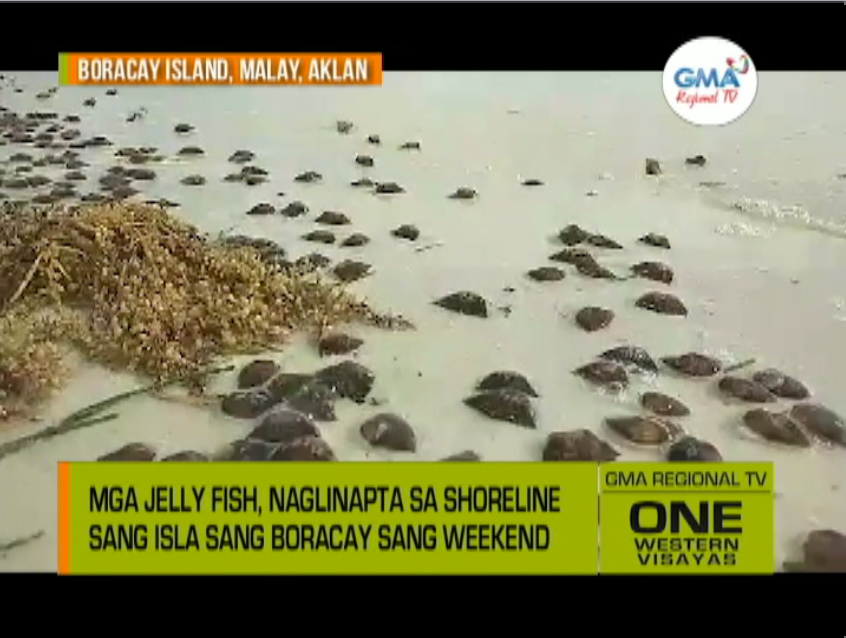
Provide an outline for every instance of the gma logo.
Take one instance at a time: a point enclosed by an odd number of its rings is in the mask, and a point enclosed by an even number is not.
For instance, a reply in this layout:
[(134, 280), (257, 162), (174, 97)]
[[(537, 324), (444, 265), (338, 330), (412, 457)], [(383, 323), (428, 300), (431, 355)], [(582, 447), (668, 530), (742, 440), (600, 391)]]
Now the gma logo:
[(694, 69), (682, 67), (675, 72), (674, 79), (675, 83), (678, 87), (683, 89), (700, 88), (727, 88), (740, 89), (740, 82), (736, 71), (730, 67), (721, 73), (716, 68), (712, 68), (708, 70), (702, 68)]

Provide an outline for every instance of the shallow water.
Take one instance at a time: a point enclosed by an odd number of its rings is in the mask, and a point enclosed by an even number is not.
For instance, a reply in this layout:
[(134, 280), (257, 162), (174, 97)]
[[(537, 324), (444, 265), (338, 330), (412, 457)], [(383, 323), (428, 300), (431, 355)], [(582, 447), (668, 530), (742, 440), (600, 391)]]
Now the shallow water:
[[(351, 286), (379, 307), (411, 318), (419, 329), (408, 334), (351, 329), (366, 340), (358, 358), (376, 372), (375, 396), (408, 419), (418, 433), (418, 460), (431, 460), (468, 448), (491, 460), (536, 460), (549, 431), (589, 427), (619, 447), (623, 460), (660, 460), (662, 452), (625, 446), (602, 426), (603, 417), (637, 410), (637, 394), (650, 386), (681, 398), (693, 411), (683, 422), (687, 431), (716, 445), (728, 461), (773, 460), (777, 467), (777, 538), (779, 559), (784, 559), (798, 535), (818, 526), (846, 530), (846, 508), (839, 490), (846, 486), (845, 450), (788, 450), (752, 439), (737, 427), (745, 407), (724, 403), (709, 384), (670, 376), (638, 379), (624, 396), (613, 398), (588, 388), (570, 372), (607, 348), (626, 343), (644, 346), (656, 357), (692, 350), (779, 367), (808, 383), (817, 400), (844, 414), (842, 361), (846, 360), (846, 203), (845, 113), (846, 75), (761, 73), (757, 102), (738, 123), (717, 129), (692, 127), (675, 116), (663, 100), (659, 74), (540, 73), (506, 74), (388, 74), (382, 88), (123, 88), (112, 98), (101, 89), (64, 87), (48, 102), (35, 102), (32, 95), (55, 81), (54, 75), (17, 74), (23, 95), (0, 89), (0, 103), (17, 111), (47, 110), (81, 114), (83, 135), (105, 134), (118, 146), (155, 146), (170, 157), (188, 143), (204, 147), (207, 157), (155, 165), (157, 181), (141, 184), (146, 193), (180, 202), (175, 213), (212, 233), (229, 229), (280, 241), (295, 257), (317, 250), (336, 260), (358, 257), (374, 265), (375, 275)], [(0, 541), (44, 529), (45, 538), (0, 558), (0, 570), (56, 569), (56, 460), (89, 460), (134, 439), (157, 444), (163, 454), (190, 448), (208, 451), (247, 432), (253, 426), (204, 410), (139, 398), (121, 410), (121, 419), (51, 441), (0, 461)], [(635, 309), (635, 298), (662, 285), (639, 280), (620, 283), (586, 280), (569, 271), (565, 281), (543, 284), (526, 280), (525, 271), (545, 264), (555, 250), (554, 233), (570, 222), (613, 237), (627, 248), (600, 256), (603, 263), (621, 272), (637, 261), (651, 258), (670, 262), (677, 276), (672, 288), (687, 304), (691, 315), (681, 320)], [(481, 376), (499, 368), (523, 372), (539, 390), (537, 431), (486, 420), (461, 404)], [(354, 220), (337, 235), (364, 231), (373, 241), (363, 248), (316, 247), (297, 238), (314, 227), (313, 214), (298, 220), (243, 215), (256, 202), (282, 203), (302, 199), (315, 212), (339, 209)], [(135, 381), (82, 366), (67, 390), (45, 408), (45, 421), (134, 385)], [(396, 455), (370, 450), (357, 432), (360, 421), (378, 409), (341, 402), (338, 422), (320, 428), (341, 459), (393, 459)], [(473, 290), (511, 311), (482, 320), (456, 316), (432, 306), (433, 299), (460, 289)], [(252, 149), (272, 180), (252, 188), (219, 180), (234, 168), (226, 159), (235, 149)], [(573, 314), (584, 305), (606, 305), (618, 314), (609, 329), (587, 335), (573, 325)], [(278, 357), (286, 369), (307, 371), (325, 364), (305, 341), (293, 343)], [(349, 182), (364, 175), (405, 185), (408, 193), (385, 199), (349, 187)], [(424, 253), (388, 233), (402, 223), (415, 223), (423, 233), (416, 245), (440, 244)], [(649, 231), (667, 234), (674, 248), (664, 253), (634, 241)], [(107, 148), (82, 151), (84, 160), (103, 167), (116, 162)], [(481, 198), (471, 203), (445, 199), (459, 185), (478, 189)], [(659, 157), (666, 171), (659, 179), (644, 176), (644, 157)], [(294, 175), (312, 169), (325, 175), (320, 185), (294, 184)], [(204, 187), (183, 187), (178, 180), (196, 172), (210, 180)], [(337, 135), (335, 120), (352, 119), (359, 128), (350, 136)], [(685, 167), (684, 157), (701, 153), (710, 161), (704, 169)], [(376, 168), (362, 170), (352, 160), (359, 153), (373, 155)], [(34, 425), (0, 429), (0, 441), (22, 435)], [(190, 136), (177, 136), (171, 129), (180, 121), (198, 127)], [(149, 113), (143, 121), (125, 123), (126, 115), (144, 105)], [(405, 140), (421, 140), (421, 153), (397, 151)], [(521, 178), (544, 179), (541, 188), (522, 188)], [(382, 136), (381, 149), (364, 142), (370, 132)], [(90, 168), (88, 189), (96, 191), (98, 171)], [(21, 149), (0, 146), (0, 160)], [(701, 188), (704, 182), (726, 182), (719, 188)], [(92, 95), (97, 107), (81, 106)]]

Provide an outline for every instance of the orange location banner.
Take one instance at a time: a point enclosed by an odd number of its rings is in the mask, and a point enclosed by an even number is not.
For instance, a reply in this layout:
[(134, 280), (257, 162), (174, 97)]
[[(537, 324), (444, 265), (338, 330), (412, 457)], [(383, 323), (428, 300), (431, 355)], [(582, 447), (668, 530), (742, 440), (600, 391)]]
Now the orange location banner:
[(382, 53), (279, 53), (269, 54), (228, 53), (222, 54), (196, 53), (71, 53), (60, 55), (59, 74), (60, 84), (79, 85), (348, 85), (381, 85), (383, 81)]

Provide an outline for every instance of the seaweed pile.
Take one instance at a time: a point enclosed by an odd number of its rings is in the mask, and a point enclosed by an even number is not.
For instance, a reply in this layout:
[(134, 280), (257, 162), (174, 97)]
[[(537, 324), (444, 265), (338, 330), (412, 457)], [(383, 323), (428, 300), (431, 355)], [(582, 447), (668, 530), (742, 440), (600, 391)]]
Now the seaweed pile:
[(337, 323), (360, 322), (387, 328), (410, 327), (402, 318), (379, 314), (338, 285), (267, 260), (253, 247), (205, 237), (158, 206), (112, 202), (71, 207), (40, 208), (28, 207), (0, 217), (0, 412), (39, 400), (61, 384), (67, 373), (61, 364), (64, 344), (74, 345), (89, 358), (115, 369), (129, 370), (160, 380), (195, 374), (222, 356), (260, 351), (279, 345), (292, 332), (303, 330), (322, 331)]

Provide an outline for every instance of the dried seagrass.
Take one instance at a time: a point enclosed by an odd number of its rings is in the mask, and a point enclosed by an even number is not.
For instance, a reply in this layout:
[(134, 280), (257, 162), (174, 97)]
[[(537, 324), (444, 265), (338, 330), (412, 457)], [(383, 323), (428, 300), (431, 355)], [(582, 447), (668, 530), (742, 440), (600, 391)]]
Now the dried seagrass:
[(91, 359), (117, 369), (131, 370), (158, 380), (196, 373), (220, 357), (272, 348), (296, 330), (322, 330), (341, 323), (360, 322), (391, 329), (412, 327), (403, 318), (380, 314), (336, 284), (327, 283), (312, 275), (265, 262), (255, 249), (211, 240), (157, 206), (110, 202), (67, 208), (23, 208), (0, 215), (0, 417), (18, 403), (36, 401), (61, 384), (64, 376), (61, 344), (72, 343)]

